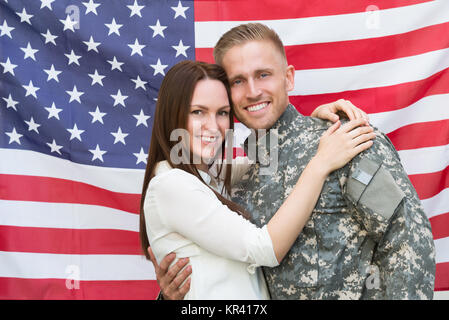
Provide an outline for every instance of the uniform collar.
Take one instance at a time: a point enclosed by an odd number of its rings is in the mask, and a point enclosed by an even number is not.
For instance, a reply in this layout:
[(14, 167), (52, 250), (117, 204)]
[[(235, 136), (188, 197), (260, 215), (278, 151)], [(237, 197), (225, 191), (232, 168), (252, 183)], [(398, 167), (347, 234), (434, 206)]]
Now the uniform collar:
[[(267, 163), (270, 158), (270, 152), (274, 152), (285, 140), (289, 138), (288, 132), (291, 132), (292, 123), (299, 118), (305, 117), (301, 115), (292, 104), (289, 104), (286, 109), (271, 128), (268, 130), (266, 135), (258, 138), (257, 140), (255, 137), (255, 133), (254, 129), (244, 142), (242, 146), (246, 154), (249, 155), (249, 147), (251, 143), (255, 143), (257, 151), (257, 157), (256, 161), (262, 163)], [(278, 139), (274, 139), (275, 145), (271, 146), (270, 143), (271, 139), (269, 133)]]

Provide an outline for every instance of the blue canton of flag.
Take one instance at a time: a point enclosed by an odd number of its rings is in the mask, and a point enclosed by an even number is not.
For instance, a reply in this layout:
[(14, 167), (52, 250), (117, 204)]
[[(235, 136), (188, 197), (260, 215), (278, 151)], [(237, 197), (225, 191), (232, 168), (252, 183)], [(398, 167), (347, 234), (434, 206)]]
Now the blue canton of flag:
[(7, 0), (0, 3), (0, 130), (0, 148), (27, 149), (69, 160), (76, 163), (99, 166), (129, 168), (145, 168), (158, 89), (165, 74), (170, 67), (184, 59), (194, 59), (194, 36), (193, 1), (150, 1), (146, 0), (114, 1), (63, 1), (59, 0), (25, 1)]

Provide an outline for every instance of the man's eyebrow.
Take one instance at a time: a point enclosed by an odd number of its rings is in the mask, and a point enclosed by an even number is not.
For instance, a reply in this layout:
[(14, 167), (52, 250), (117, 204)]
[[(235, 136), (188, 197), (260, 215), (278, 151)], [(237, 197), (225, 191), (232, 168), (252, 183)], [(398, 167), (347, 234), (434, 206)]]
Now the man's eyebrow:
[[(261, 68), (254, 71), (255, 76), (256, 75), (264, 72), (268, 72), (273, 73), (274, 71), (274, 69), (272, 68)], [(246, 77), (241, 74), (237, 74), (237, 75), (230, 77), (229, 78), (229, 82), (233, 83), (232, 82), (237, 79), (243, 79)]]

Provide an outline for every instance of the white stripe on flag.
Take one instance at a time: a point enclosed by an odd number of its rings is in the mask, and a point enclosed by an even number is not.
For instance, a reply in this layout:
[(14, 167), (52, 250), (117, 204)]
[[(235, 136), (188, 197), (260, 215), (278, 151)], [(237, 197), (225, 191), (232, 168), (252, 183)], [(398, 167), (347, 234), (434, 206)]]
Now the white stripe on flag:
[(79, 229), (104, 229), (123, 230), (139, 232), (139, 215), (119, 210), (101, 206), (79, 204), (55, 203), (24, 201), (16, 201), (0, 200), (0, 225), (24, 227), (54, 228)]
[[(379, 15), (379, 23), (375, 26), (369, 28), (368, 24), (372, 13), (365, 12), (327, 16), (277, 20), (263, 20), (263, 23), (273, 29), (280, 35), (281, 39), (286, 46), (302, 44), (319, 43), (352, 40), (381, 37), (408, 32), (429, 26), (449, 21), (449, 1), (443, 0), (437, 0), (420, 4), (377, 11)], [(231, 28), (250, 21), (202, 21), (195, 23), (195, 39), (197, 48), (212, 48), (223, 34)]]
[(430, 218), (436, 216), (440, 214), (448, 213), (449, 211), (449, 188), (445, 188), (447, 189), (444, 189), (436, 195), (430, 198), (422, 200), (421, 201), (425, 211), (429, 219)]
[(449, 67), (449, 48), (424, 53), (419, 55), (401, 58), (375, 63), (348, 67), (299, 70), (295, 71), (295, 88), (288, 95), (308, 95), (339, 92), (394, 85), (414, 81), (425, 79), (436, 73)]
[(449, 119), (449, 109), (447, 105), (449, 98), (449, 94), (439, 94), (425, 97), (405, 108), (397, 110), (385, 112), (368, 114), (371, 123), (385, 133), (389, 133), (401, 127), (415, 123), (428, 122)]
[(140, 169), (113, 168), (92, 166), (74, 163), (68, 160), (58, 158), (37, 152), (25, 150), (0, 148), (0, 174), (9, 174), (39, 176), (64, 179), (85, 183), (116, 192), (141, 194), (144, 173), (144, 169)]
[(95, 280), (99, 281), (104, 280), (152, 280), (156, 279), (152, 263), (143, 256), (137, 255), (79, 255), (57, 254), (9, 252), (0, 251), (0, 274), (4, 277), (19, 278), (42, 279), (46, 278), (65, 279), (76, 269), (79, 271), (79, 280)]
[(434, 147), (424, 148), (405, 150), (398, 151), (400, 158), (405, 170), (408, 175), (427, 173), (437, 172), (442, 170), (446, 168), (449, 164), (449, 145), (445, 145), (443, 146), (438, 146)]
[(436, 253), (436, 263), (442, 263), (449, 262), (449, 249), (448, 251), (449, 245), (449, 237), (448, 237), (440, 239), (434, 240)]

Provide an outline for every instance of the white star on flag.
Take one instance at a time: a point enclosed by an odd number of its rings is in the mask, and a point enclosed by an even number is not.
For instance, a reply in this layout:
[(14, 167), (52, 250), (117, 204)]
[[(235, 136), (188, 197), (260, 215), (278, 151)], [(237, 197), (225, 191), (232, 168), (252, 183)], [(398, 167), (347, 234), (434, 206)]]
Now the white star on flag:
[(52, 79), (59, 83), (58, 75), (63, 72), (61, 71), (55, 70), (54, 65), (52, 64), (50, 69), (44, 69), (44, 73), (45, 71), (48, 75), (47, 82), (51, 80)]
[(2, 26), (0, 26), (1, 34), (0, 32), (0, 37), (4, 35), (6, 35), (12, 39), (11, 31), (15, 29), (14, 27), (9, 27), (5, 19)]
[(92, 119), (92, 123), (99, 121), (100, 123), (104, 124), (103, 119), (103, 117), (107, 114), (105, 113), (100, 112), (99, 108), (97, 105), (95, 112), (89, 112), (89, 114), (93, 117)]
[(140, 6), (138, 5), (137, 0), (135, 0), (133, 5), (127, 5), (127, 7), (131, 10), (130, 17), (132, 17), (134, 15), (139, 15), (137, 16), (142, 17), (141, 15), (141, 11), (144, 7), (145, 6)]
[(114, 55), (113, 60), (108, 60), (107, 62), (111, 64), (111, 71), (115, 69), (117, 69), (121, 71), (122, 71), (121, 67), (124, 63), (117, 61), (115, 56)]
[(7, 103), (6, 107), (9, 108), (11, 107), (12, 108), (16, 111), (17, 111), (17, 107), (16, 109), (15, 105), (18, 104), (18, 101), (13, 100), (11, 94), (9, 94), (8, 98), (4, 98), (3, 96), (3, 100)]
[(73, 129), (67, 129), (71, 134), (70, 140), (74, 139), (75, 138), (79, 140), (80, 141), (82, 141), (81, 136), (81, 134), (86, 130), (79, 130), (75, 122)]
[(95, 68), (95, 72), (92, 74), (88, 74), (92, 79), (92, 84), (91, 82), (92, 87), (95, 83), (101, 84), (99, 85), (103, 86), (102, 79), (106, 77), (105, 76), (98, 74), (97, 70)]
[(21, 145), (20, 139), (23, 135), (16, 132), (16, 130), (14, 126), (13, 129), (11, 132), (6, 132), (4, 133), (10, 137), (9, 144), (13, 143), (14, 142), (19, 143), (17, 144)]
[(66, 91), (66, 93), (70, 95), (70, 98), (69, 103), (70, 103), (75, 100), (80, 103), (81, 103), (80, 97), (85, 93), (77, 90), (76, 85), (74, 85), (74, 89), (73, 87), (72, 91)]
[(148, 154), (145, 153), (142, 147), (141, 148), (139, 153), (133, 153), (133, 155), (137, 157), (137, 160), (136, 164), (139, 164), (141, 162), (145, 163), (146, 165), (147, 161)]
[(45, 109), (49, 112), (48, 119), (54, 117), (59, 120), (60, 120), (59, 115), (59, 113), (64, 109), (56, 108), (54, 101), (51, 107), (45, 107)]
[(165, 76), (164, 69), (169, 65), (162, 65), (160, 59), (158, 58), (157, 64), (153, 65), (149, 65), (153, 68), (154, 68), (154, 74), (152, 75), (155, 75), (159, 73)]
[(70, 15), (67, 15), (66, 19), (64, 20), (60, 19), (59, 21), (64, 24), (64, 26), (63, 31), (68, 30), (72, 30), (70, 31), (75, 32), (74, 27), (79, 23), (76, 21), (72, 21)]
[(136, 79), (131, 79), (131, 81), (132, 81), (136, 84), (135, 89), (140, 88), (144, 89), (146, 92), (145, 84), (147, 84), (147, 82), (142, 80), (141, 80), (139, 75), (138, 74)]
[(93, 50), (98, 53), (98, 49), (96, 48), (102, 43), (98, 42), (94, 42), (93, 38), (91, 35), (89, 41), (83, 41), (87, 46), (87, 51)]
[(19, 48), (25, 53), (24, 58), (24, 59), (31, 58), (36, 62), (35, 53), (39, 51), (39, 50), (32, 48), (29, 41), (26, 48)]
[(175, 14), (174, 19), (175, 19), (179, 16), (181, 16), (186, 19), (185, 11), (189, 9), (189, 7), (183, 7), (181, 1), (179, 1), (177, 7), (171, 7), (171, 9), (175, 11)]
[(16, 14), (21, 18), (20, 22), (23, 23), (21, 22), (26, 22), (31, 25), (30, 19), (34, 16), (33, 15), (27, 14), (26, 10), (24, 7), (21, 13), (17, 13), (16, 11)]
[(137, 122), (136, 127), (142, 124), (148, 128), (147, 121), (150, 117), (151, 116), (147, 116), (143, 113), (143, 109), (141, 109), (140, 114), (136, 115), (132, 115), (137, 119)]
[(50, 42), (56, 46), (56, 44), (55, 39), (59, 37), (58, 36), (52, 35), (49, 29), (48, 28), (46, 34), (42, 33), (41, 34), (45, 39), (45, 43), (46, 45), (49, 41)]
[(101, 5), (102, 4), (94, 3), (93, 0), (91, 0), (87, 3), (88, 2), (82, 2), (82, 3), (86, 8), (85, 15), (86, 15), (90, 12), (95, 13), (93, 14), (98, 15), (96, 9), (97, 7)]
[(91, 162), (92, 161), (96, 160), (94, 159), (98, 159), (102, 162), (104, 162), (103, 159), (103, 155), (108, 151), (104, 151), (100, 149), (98, 143), (95, 149), (89, 149), (89, 150), (93, 155)]
[(149, 28), (153, 29), (153, 38), (157, 35), (159, 35), (165, 38), (163, 31), (164, 30), (168, 27), (166, 26), (161, 26), (160, 23), (159, 18), (156, 23), (156, 25), (152, 26), (150, 24)]
[(12, 74), (14, 77), (14, 68), (18, 67), (17, 66), (17, 65), (11, 63), (9, 57), (8, 57), (5, 63), (0, 63), (0, 65), (4, 68), (3, 73), (7, 73), (8, 72)]
[(36, 91), (40, 89), (40, 88), (34, 86), (31, 80), (30, 81), (28, 85), (22, 85), (26, 90), (26, 92), (25, 97), (29, 95), (31, 95), (37, 99)]
[(51, 4), (56, 0), (41, 0), (41, 5), (40, 9), (44, 9), (42, 8), (46, 7), (51, 10), (52, 10)]
[(63, 54), (69, 59), (68, 64), (69, 66), (72, 63), (74, 63), (78, 65), (78, 66), (80, 65), (78, 60), (83, 56), (79, 56), (74, 53), (73, 49), (72, 49), (70, 54)]
[(51, 149), (51, 153), (56, 152), (61, 155), (60, 148), (61, 150), (62, 146), (56, 144), (56, 142), (54, 138), (52, 142), (53, 143), (46, 143)]
[(31, 119), (29, 121), (25, 121), (25, 122), (28, 126), (28, 131), (34, 131), (39, 134), (38, 127), (42, 125), (35, 123), (34, 119), (33, 118), (32, 116)]
[(191, 47), (189, 46), (184, 46), (182, 40), (182, 38), (179, 42), (178, 46), (172, 46), (176, 51), (176, 56), (174, 57), (179, 57), (177, 56), (181, 54), (186, 57), (187, 57), (187, 55), (186, 50)]
[(136, 53), (140, 55), (141, 56), (143, 56), (142, 51), (143, 48), (147, 46), (145, 45), (140, 45), (137, 38), (136, 39), (134, 43), (135, 44), (128, 44), (128, 46), (132, 49), (131, 56), (132, 56)]
[(112, 34), (113, 33), (117, 34), (119, 37), (120, 35), (119, 29), (123, 26), (122, 24), (118, 24), (115, 22), (115, 18), (113, 18), (111, 23), (109, 24), (105, 24), (105, 25), (109, 30), (108, 36)]
[(126, 133), (123, 133), (120, 127), (118, 127), (118, 131), (116, 132), (111, 132), (111, 134), (115, 137), (114, 144), (118, 143), (116, 142), (120, 142), (124, 145), (126, 145), (124, 138), (130, 134)]
[(115, 105), (120, 104), (124, 107), (126, 107), (124, 101), (124, 100), (128, 98), (128, 96), (126, 96), (122, 95), (120, 89), (119, 89), (116, 95), (112, 95), (110, 96), (114, 99), (114, 103), (113, 106), (117, 106)]

